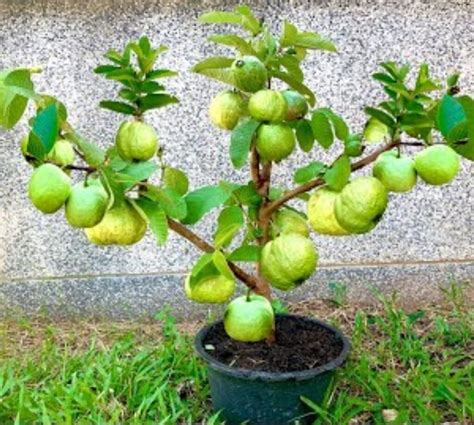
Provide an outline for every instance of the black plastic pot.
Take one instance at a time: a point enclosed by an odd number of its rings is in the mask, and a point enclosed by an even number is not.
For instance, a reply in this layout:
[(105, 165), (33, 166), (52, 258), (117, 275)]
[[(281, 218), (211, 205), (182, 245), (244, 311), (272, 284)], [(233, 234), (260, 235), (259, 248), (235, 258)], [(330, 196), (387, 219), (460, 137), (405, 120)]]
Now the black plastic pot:
[(342, 350), (338, 357), (331, 362), (314, 369), (295, 372), (275, 373), (232, 368), (216, 360), (203, 348), (206, 335), (221, 322), (215, 323), (200, 330), (195, 339), (195, 346), (198, 353), (208, 364), (208, 373), (214, 410), (221, 412), (220, 418), (224, 419), (227, 425), (236, 425), (245, 422), (252, 425), (280, 425), (294, 423), (313, 423), (316, 414), (299, 398), (303, 396), (318, 404), (322, 402), (330, 384), (336, 369), (344, 363), (350, 350), (350, 344), (348, 340), (339, 330), (324, 322), (314, 319), (289, 314), (284, 317), (306, 321), (329, 330), (342, 342)]

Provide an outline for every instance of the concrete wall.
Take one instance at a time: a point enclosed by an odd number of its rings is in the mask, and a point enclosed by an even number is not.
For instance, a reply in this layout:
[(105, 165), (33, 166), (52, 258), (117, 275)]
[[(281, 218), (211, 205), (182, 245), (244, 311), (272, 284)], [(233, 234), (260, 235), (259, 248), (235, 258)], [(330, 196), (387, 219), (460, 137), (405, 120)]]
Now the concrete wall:
[[(228, 136), (211, 127), (207, 119), (208, 98), (222, 86), (188, 72), (190, 66), (206, 55), (224, 52), (205, 42), (209, 29), (196, 23), (196, 18), (202, 11), (234, 2), (77, 0), (73, 1), (0, 0), (0, 68), (24, 65), (43, 65), (46, 71), (36, 78), (38, 89), (56, 95), (67, 104), (72, 121), (83, 134), (105, 145), (110, 144), (120, 118), (97, 107), (99, 100), (113, 95), (115, 86), (90, 72), (108, 47), (120, 48), (130, 39), (144, 34), (172, 48), (163, 58), (164, 65), (182, 72), (181, 77), (169, 81), (168, 88), (181, 98), (181, 104), (153, 114), (149, 117), (158, 130), (169, 162), (187, 169), (194, 188), (223, 178), (245, 181), (246, 172), (235, 172), (230, 165), (227, 152)], [(24, 123), (18, 131), (0, 134), (0, 315), (12, 312), (124, 316), (149, 314), (168, 302), (181, 312), (192, 311), (181, 292), (182, 278), (198, 254), (194, 248), (173, 235), (165, 248), (157, 248), (151, 235), (132, 248), (100, 248), (89, 245), (82, 233), (67, 226), (62, 215), (44, 216), (35, 211), (26, 198), (25, 189), (30, 170), (16, 147), (25, 127)], [(416, 64), (430, 62), (434, 75), (444, 76), (455, 68), (463, 73), (462, 88), (474, 93), (472, 13), (471, 1), (395, 1), (342, 1), (323, 1), (253, 2), (256, 10), (264, 15), (267, 22), (278, 27), (285, 16), (302, 28), (315, 29), (335, 40), (340, 49), (340, 55), (312, 53), (305, 67), (309, 85), (316, 91), (320, 105), (329, 105), (345, 116), (355, 129), (365, 120), (362, 105), (380, 100), (382, 93), (377, 84), (367, 78), (382, 60), (398, 59)], [(346, 238), (313, 237), (320, 253), (320, 269), (311, 282), (292, 294), (292, 298), (328, 294), (328, 282), (335, 281), (346, 283), (352, 299), (367, 298), (374, 286), (387, 292), (397, 288), (407, 300), (432, 298), (438, 285), (453, 281), (473, 281), (473, 165), (464, 162), (459, 178), (447, 187), (435, 188), (421, 184), (410, 194), (391, 197), (390, 205), (382, 223), (369, 235)], [(286, 164), (276, 167), (276, 180), (290, 183), (291, 169), (305, 163), (304, 155), (294, 154)], [(195, 228), (208, 239), (212, 233), (210, 217)]]

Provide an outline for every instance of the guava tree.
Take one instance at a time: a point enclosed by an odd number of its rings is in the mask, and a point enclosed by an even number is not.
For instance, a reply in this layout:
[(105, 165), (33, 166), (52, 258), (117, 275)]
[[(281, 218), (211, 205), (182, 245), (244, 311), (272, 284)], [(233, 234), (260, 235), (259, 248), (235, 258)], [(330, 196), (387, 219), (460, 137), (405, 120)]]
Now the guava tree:
[[(66, 220), (71, 226), (83, 229), (90, 242), (99, 245), (129, 245), (139, 242), (149, 227), (160, 244), (165, 244), (170, 228), (204, 252), (192, 268), (184, 284), (187, 297), (201, 303), (225, 303), (234, 293), (237, 280), (247, 286), (248, 294), (231, 302), (226, 311), (224, 322), (227, 333), (233, 338), (243, 341), (271, 340), (275, 328), (270, 289), (291, 290), (306, 281), (316, 270), (318, 253), (309, 236), (311, 230), (327, 236), (347, 236), (369, 232), (377, 225), (387, 207), (390, 193), (410, 192), (420, 179), (431, 186), (449, 183), (458, 173), (461, 157), (474, 160), (474, 102), (471, 97), (459, 94), (458, 75), (451, 75), (444, 84), (432, 78), (425, 63), (409, 78), (410, 66), (386, 61), (372, 77), (381, 83), (386, 99), (374, 106), (366, 106), (367, 122), (360, 131), (351, 130), (340, 114), (327, 107), (318, 107), (313, 91), (305, 85), (302, 64), (309, 51), (337, 52), (331, 41), (315, 32), (302, 31), (288, 21), (284, 21), (281, 34), (277, 35), (246, 6), (238, 6), (231, 12), (207, 12), (199, 18), (201, 23), (234, 25), (239, 32), (210, 35), (209, 40), (233, 50), (228, 56), (208, 57), (194, 66), (193, 71), (223, 83), (227, 86), (210, 101), (209, 112), (211, 123), (230, 133), (229, 160), (235, 168), (249, 167), (249, 180), (242, 183), (223, 181), (189, 191), (189, 183), (184, 171), (168, 164), (154, 128), (144, 121), (149, 111), (178, 102), (166, 91), (161, 79), (177, 75), (172, 71), (154, 66), (164, 47), (153, 47), (145, 36), (128, 44), (123, 51), (109, 50), (105, 55), (109, 63), (96, 67), (95, 72), (121, 85), (117, 99), (100, 101), (100, 106), (129, 117), (119, 126), (113, 145), (106, 150), (79, 135), (69, 121), (65, 105), (54, 97), (36, 92), (30, 77), (41, 69), (25, 68), (3, 71), (0, 75), (0, 126), (12, 129), (21, 118), (29, 100), (37, 110), (29, 121), (30, 131), (21, 141), (21, 152), (34, 169), (28, 187), (28, 194), (34, 206), (46, 214), (55, 213), (64, 208)], [(285, 187), (272, 186), (272, 168), (298, 149), (308, 154), (308, 162), (294, 172), (294, 182)], [(212, 244), (199, 236), (191, 228), (213, 209), (219, 209)], [(339, 154), (330, 162), (318, 161), (318, 153), (338, 144)], [(354, 176), (355, 172), (373, 163), (372, 176)], [(406, 146), (416, 146), (421, 150), (412, 158), (403, 151)], [(293, 200), (302, 200), (307, 203), (307, 212), (298, 211)], [(83, 178), (73, 186), (71, 182), (70, 172), (78, 172)], [(255, 271), (239, 263), (253, 263)]]

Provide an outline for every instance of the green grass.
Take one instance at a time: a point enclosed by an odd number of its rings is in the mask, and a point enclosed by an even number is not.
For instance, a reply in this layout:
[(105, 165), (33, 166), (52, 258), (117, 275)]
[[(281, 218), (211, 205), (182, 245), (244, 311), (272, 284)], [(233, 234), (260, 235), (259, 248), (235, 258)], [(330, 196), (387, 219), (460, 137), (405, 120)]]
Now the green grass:
[[(29, 322), (0, 325), (0, 341), (10, 342), (0, 347), (0, 424), (209, 424), (219, 423), (218, 417), (210, 412), (209, 393), (204, 366), (193, 354), (192, 338), (178, 328), (170, 316), (163, 313), (159, 318), (161, 324), (147, 333), (137, 325), (116, 329), (111, 325), (105, 325), (106, 332), (84, 331), (84, 324), (79, 323), (65, 330), (60, 324)], [(391, 424), (439, 424), (450, 421), (466, 424), (474, 422), (474, 328), (474, 314), (463, 305), (461, 292), (453, 286), (450, 291), (447, 304), (409, 312), (397, 307), (395, 299), (381, 299), (379, 308), (360, 310), (346, 305), (342, 298), (332, 305), (314, 311), (314, 305), (304, 307), (304, 312), (323, 315), (352, 335), (353, 350), (348, 364), (339, 374), (323, 407), (312, 406), (319, 414), (318, 424), (385, 424), (389, 415), (394, 419)], [(303, 311), (297, 305), (293, 310)]]

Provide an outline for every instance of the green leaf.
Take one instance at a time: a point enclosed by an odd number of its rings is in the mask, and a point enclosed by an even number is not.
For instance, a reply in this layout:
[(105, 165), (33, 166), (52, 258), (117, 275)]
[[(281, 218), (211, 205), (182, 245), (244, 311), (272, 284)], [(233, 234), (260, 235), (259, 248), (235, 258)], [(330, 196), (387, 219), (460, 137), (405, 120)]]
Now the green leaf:
[(201, 256), (194, 265), (191, 272), (191, 276), (194, 277), (198, 276), (201, 273), (204, 268), (213, 262), (213, 254), (211, 253), (206, 253), (202, 255)]
[(139, 85), (139, 89), (141, 92), (148, 93), (154, 93), (160, 91), (164, 91), (165, 87), (161, 84), (158, 83), (154, 81), (144, 81)]
[(94, 73), (99, 74), (107, 74), (113, 71), (116, 71), (121, 69), (122, 68), (112, 65), (100, 65), (94, 69)]
[(257, 56), (257, 54), (250, 44), (244, 39), (234, 34), (219, 34), (217, 35), (212, 35), (208, 37), (208, 41), (209, 40), (216, 43), (221, 44), (232, 47), (237, 48), (239, 52), (243, 55), (250, 55)]
[(147, 189), (146, 196), (159, 203), (165, 212), (167, 216), (180, 220), (184, 219), (188, 213), (188, 206), (184, 198), (183, 198), (177, 193), (173, 190), (167, 187), (163, 188), (157, 186), (151, 185), (147, 185)]
[(426, 114), (422, 113), (410, 112), (412, 113), (407, 113), (402, 116), (400, 122), (402, 129), (408, 127), (421, 129), (419, 128), (432, 128), (434, 125), (434, 123)]
[(41, 143), (44, 154), (39, 156), (35, 155), (35, 157), (40, 158), (50, 152), (53, 147), (58, 135), (59, 123), (58, 119), (57, 106), (53, 104), (45, 108), (45, 109), (38, 113), (34, 120), (32, 128), (32, 133), (37, 136)]
[(444, 137), (447, 137), (451, 130), (459, 123), (466, 120), (466, 115), (463, 107), (459, 101), (455, 98), (446, 94), (442, 99), (438, 107), (437, 118), (437, 127)]
[(204, 186), (187, 194), (185, 198), (184, 197), (187, 207), (187, 214), (185, 218), (180, 221), (186, 224), (193, 224), (197, 222), (206, 214), (213, 209), (223, 204), (229, 199), (230, 195), (226, 190), (218, 186)]
[(370, 107), (368, 107), (364, 108), (364, 110), (367, 114), (390, 128), (394, 128), (396, 127), (396, 123), (395, 119), (383, 111), (382, 110)]
[(204, 70), (212, 69), (216, 69), (229, 68), (235, 60), (234, 58), (231, 58), (219, 56), (217, 57), (211, 57), (204, 60), (200, 62), (193, 66), (191, 70), (194, 72), (199, 73)]
[(292, 88), (297, 91), (305, 97), (310, 105), (314, 107), (316, 100), (314, 93), (305, 85), (289, 74), (280, 70), (272, 69), (271, 71), (271, 75), (281, 80), (287, 84)]
[(156, 69), (146, 74), (146, 79), (148, 80), (152, 80), (162, 78), (173, 77), (179, 75), (179, 73), (171, 70), (163, 69)]
[(99, 147), (83, 138), (76, 133), (72, 132), (66, 134), (66, 138), (72, 142), (76, 145), (83, 155), (85, 160), (90, 166), (97, 167), (104, 163), (105, 159), (105, 154), (103, 150)]
[(242, 210), (237, 206), (230, 206), (223, 209), (220, 213), (218, 219), (218, 223), (216, 231), (214, 235), (214, 241), (216, 248), (220, 248), (228, 245), (232, 240), (238, 232), (244, 225), (244, 216)]
[(167, 166), (164, 171), (163, 177), (163, 181), (165, 185), (173, 190), (180, 195), (183, 196), (188, 192), (189, 186), (189, 182), (188, 178), (184, 172), (180, 169)]
[(234, 276), (228, 264), (228, 262), (224, 254), (220, 251), (216, 250), (212, 255), (212, 258), (214, 265), (219, 272), (220, 273), (229, 279), (234, 279)]
[(104, 56), (108, 59), (120, 65), (123, 65), (123, 58), (121, 54), (121, 53), (114, 49), (109, 49), (105, 54)]
[(327, 149), (331, 146), (334, 141), (334, 136), (332, 127), (328, 117), (323, 111), (317, 110), (313, 114), (311, 120), (311, 125), (314, 137), (318, 142), (321, 146)]
[(331, 52), (337, 52), (337, 49), (335, 45), (332, 41), (328, 39), (323, 37), (315, 32), (302, 32), (297, 34), (292, 43), (296, 46), (301, 47), (309, 49), (323, 50)]
[(234, 129), (231, 136), (230, 153), (231, 161), (235, 168), (240, 168), (246, 164), (253, 137), (261, 122), (251, 119), (249, 119), (238, 124)]
[(230, 12), (214, 11), (210, 11), (199, 16), (198, 22), (208, 24), (242, 24), (242, 19), (240, 15), (236, 13)]
[(325, 173), (323, 178), (329, 188), (336, 191), (340, 191), (346, 185), (349, 180), (351, 173), (351, 164), (350, 159), (347, 155), (343, 155), (335, 161), (329, 169)]
[(458, 73), (454, 73), (447, 78), (447, 82), (448, 88), (451, 88), (456, 86), (459, 80), (460, 76), (460, 74)]
[(156, 171), (158, 167), (154, 162), (150, 161), (143, 161), (145, 162), (128, 163), (124, 169), (123, 167), (117, 175), (118, 180), (122, 183), (128, 188), (133, 186), (139, 182), (147, 179)]
[(261, 30), (261, 25), (259, 20), (255, 17), (250, 8), (246, 5), (238, 5), (234, 10), (242, 16), (242, 24), (244, 28), (251, 32), (254, 36), (258, 34)]
[(123, 102), (113, 101), (101, 101), (99, 104), (100, 107), (116, 112), (125, 114), (130, 115), (132, 115), (136, 113), (136, 111), (135, 107)]
[(119, 81), (123, 82), (124, 81), (136, 81), (137, 77), (134, 72), (132, 68), (120, 68), (118, 69), (113, 71), (109, 71), (109, 72), (105, 74), (105, 77), (110, 80)]
[(25, 69), (16, 69), (18, 70), (0, 72), (0, 125), (7, 129), (11, 129), (16, 125), (23, 115), (27, 106), (29, 94), (34, 94), (34, 87), (30, 77), (30, 71)]
[(295, 55), (288, 54), (284, 54), (278, 58), (279, 63), (287, 70), (288, 74), (293, 76), (297, 81), (301, 83), (304, 79), (304, 75), (302, 69), (301, 71), (300, 62)]
[(294, 182), (298, 184), (303, 184), (316, 178), (326, 167), (324, 163), (318, 161), (314, 161), (309, 164), (303, 167), (297, 169), (294, 174)]
[(139, 99), (138, 103), (141, 110), (144, 111), (164, 107), (170, 104), (175, 104), (179, 102), (177, 98), (171, 95), (159, 93), (155, 94), (150, 94), (143, 97)]
[(331, 122), (336, 136), (339, 140), (344, 141), (348, 138), (349, 134), (349, 129), (347, 125), (343, 119), (338, 115), (328, 108), (319, 108), (317, 111), (323, 112)]
[(136, 203), (142, 210), (145, 214), (147, 218), (148, 223), (159, 244), (162, 245), (166, 242), (168, 235), (168, 226), (167, 217), (162, 207), (158, 203), (142, 198), (141, 198), (136, 201)]
[(296, 131), (295, 132), (298, 143), (301, 149), (305, 152), (309, 152), (313, 148), (314, 142), (314, 137), (313, 132), (310, 121), (304, 119), (299, 121), (296, 127)]
[(226, 257), (230, 261), (254, 262), (259, 262), (262, 248), (263, 247), (255, 245), (243, 245), (236, 249)]
[(469, 160), (474, 161), (474, 101), (471, 97), (467, 96), (461, 96), (457, 98), (458, 102), (462, 104), (466, 117), (467, 143), (463, 144), (450, 144), (460, 155)]
[(297, 27), (288, 21), (286, 19), (283, 24), (282, 35), (281, 33), (280, 42), (281, 47), (286, 47), (291, 46), (294, 44), (298, 31)]
[(396, 83), (396, 79), (392, 78), (393, 77), (384, 73), (374, 73), (373, 75), (372, 73), (372, 78), (383, 83), (387, 84)]

